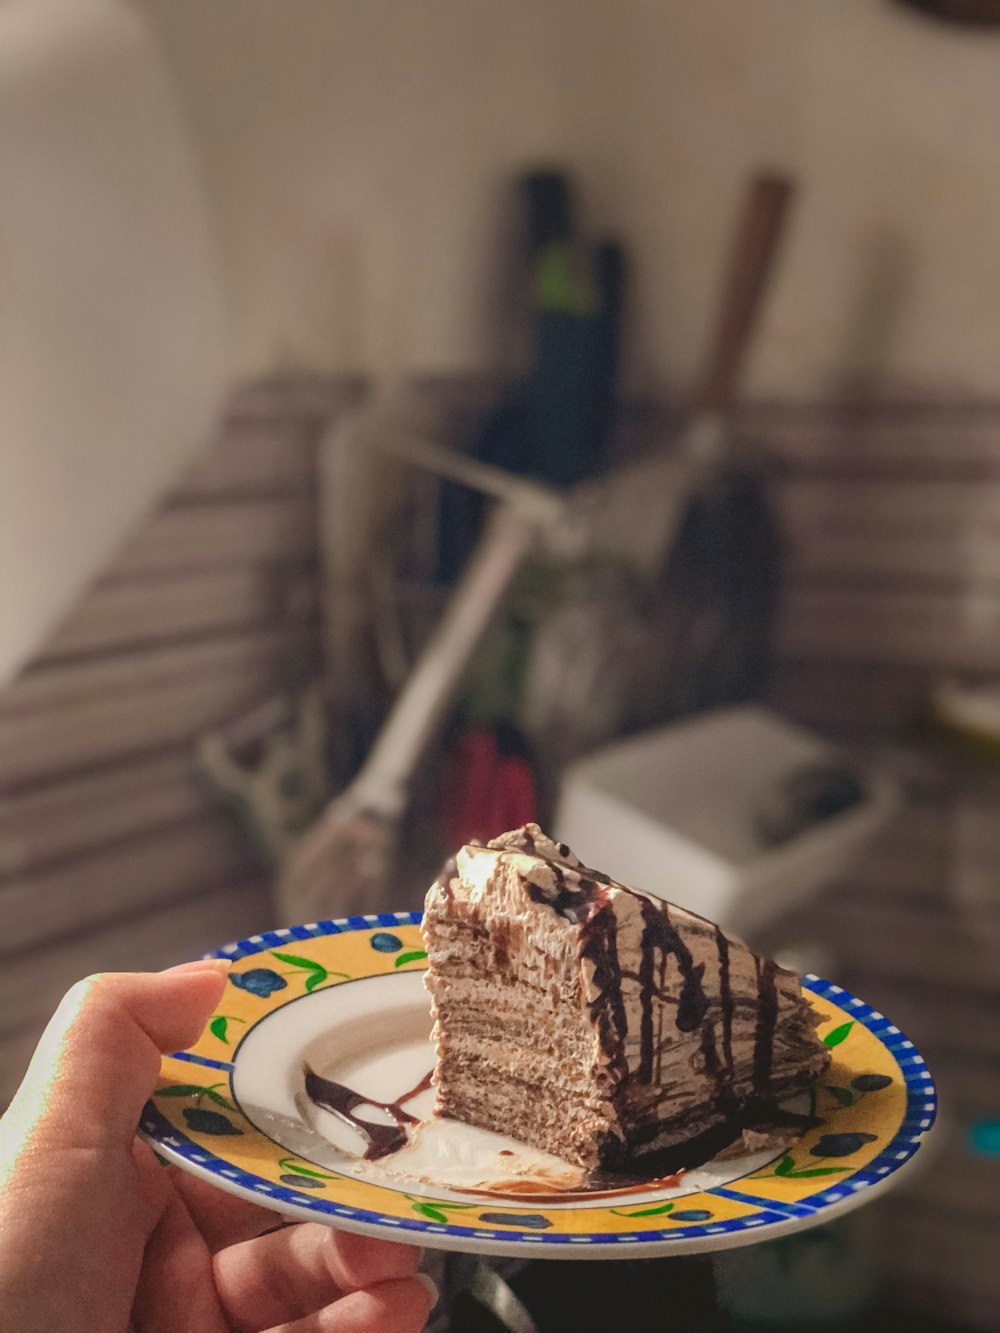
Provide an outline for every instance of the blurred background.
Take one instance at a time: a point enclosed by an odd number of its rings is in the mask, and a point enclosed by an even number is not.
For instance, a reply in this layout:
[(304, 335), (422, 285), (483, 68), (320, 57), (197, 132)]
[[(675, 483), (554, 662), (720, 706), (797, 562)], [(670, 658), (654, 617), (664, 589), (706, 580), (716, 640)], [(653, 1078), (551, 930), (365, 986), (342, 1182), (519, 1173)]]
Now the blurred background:
[[(834, 978), (889, 1015), (919, 1044), (940, 1084), (946, 1117), (934, 1162), (843, 1228), (717, 1266), (611, 1265), (571, 1316), (562, 1265), (515, 1275), (539, 1329), (611, 1327), (629, 1286), (652, 1321), (665, 1282), (692, 1328), (1000, 1328), (1000, 265), (1000, 5), (993, 0), (507, 0), (431, 0), (419, 6), (349, 0), (1, 0), (0, 22), (0, 1104), (6, 1104), (61, 993), (94, 970), (159, 968), (281, 923), (417, 906), (443, 855), (533, 817), (610, 874), (705, 913), (790, 965)], [(470, 1305), (452, 1328), (501, 1328)]]

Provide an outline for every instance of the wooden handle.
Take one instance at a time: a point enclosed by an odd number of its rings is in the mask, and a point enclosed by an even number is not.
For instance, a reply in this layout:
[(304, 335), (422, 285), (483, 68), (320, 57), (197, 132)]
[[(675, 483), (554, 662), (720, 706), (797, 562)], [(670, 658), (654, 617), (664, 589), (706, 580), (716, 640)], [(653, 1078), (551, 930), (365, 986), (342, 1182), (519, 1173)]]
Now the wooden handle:
[(761, 174), (751, 182), (732, 249), (719, 312), (707, 360), (707, 367), (697, 404), (699, 410), (723, 412), (731, 406), (751, 335), (760, 311), (782, 230), (787, 218), (793, 192), (791, 180), (777, 175)]

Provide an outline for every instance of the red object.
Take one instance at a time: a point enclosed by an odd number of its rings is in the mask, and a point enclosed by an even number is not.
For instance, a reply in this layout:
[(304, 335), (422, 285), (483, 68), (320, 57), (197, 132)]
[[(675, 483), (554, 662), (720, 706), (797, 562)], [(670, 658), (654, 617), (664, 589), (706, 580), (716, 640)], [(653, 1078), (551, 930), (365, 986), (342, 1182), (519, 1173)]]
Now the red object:
[(475, 840), (486, 842), (502, 833), (536, 820), (537, 806), (534, 778), (529, 762), (523, 755), (503, 752), (497, 732), (489, 728), (474, 728), (463, 732), (455, 745), (447, 771), (442, 803), (442, 825), (447, 847), (453, 849)]

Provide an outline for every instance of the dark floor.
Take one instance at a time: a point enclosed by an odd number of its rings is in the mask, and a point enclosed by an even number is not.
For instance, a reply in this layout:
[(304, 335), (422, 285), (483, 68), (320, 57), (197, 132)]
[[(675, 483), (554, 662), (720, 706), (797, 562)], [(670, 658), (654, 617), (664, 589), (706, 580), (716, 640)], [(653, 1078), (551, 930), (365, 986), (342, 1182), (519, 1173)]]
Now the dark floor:
[[(528, 1265), (509, 1282), (542, 1333), (606, 1333), (616, 1329), (636, 1333), (660, 1333), (669, 1328), (675, 1333), (749, 1333), (771, 1329), (792, 1333), (876, 1333), (966, 1333), (963, 1328), (879, 1302), (870, 1302), (865, 1314), (828, 1321), (815, 1310), (802, 1319), (786, 1314), (772, 1322), (735, 1316), (720, 1309), (713, 1270), (709, 1259), (673, 1259), (638, 1262), (536, 1263)], [(453, 1310), (449, 1333), (507, 1333), (502, 1324), (471, 1300), (461, 1296)]]

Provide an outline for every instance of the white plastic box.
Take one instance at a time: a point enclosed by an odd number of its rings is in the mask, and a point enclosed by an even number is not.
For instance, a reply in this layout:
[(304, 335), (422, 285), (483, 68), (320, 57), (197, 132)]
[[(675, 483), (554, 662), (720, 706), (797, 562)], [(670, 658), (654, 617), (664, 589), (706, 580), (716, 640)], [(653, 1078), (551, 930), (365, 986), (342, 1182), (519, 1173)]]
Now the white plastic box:
[(762, 843), (756, 816), (769, 791), (800, 766), (837, 759), (833, 747), (762, 708), (744, 707), (703, 714), (627, 740), (594, 753), (566, 768), (554, 823), (556, 838), (567, 843), (583, 860), (621, 882), (684, 906), (737, 933), (753, 933), (843, 874), (900, 804), (898, 788), (887, 776), (871, 772), (860, 773), (869, 794), (861, 802), (772, 848)]

